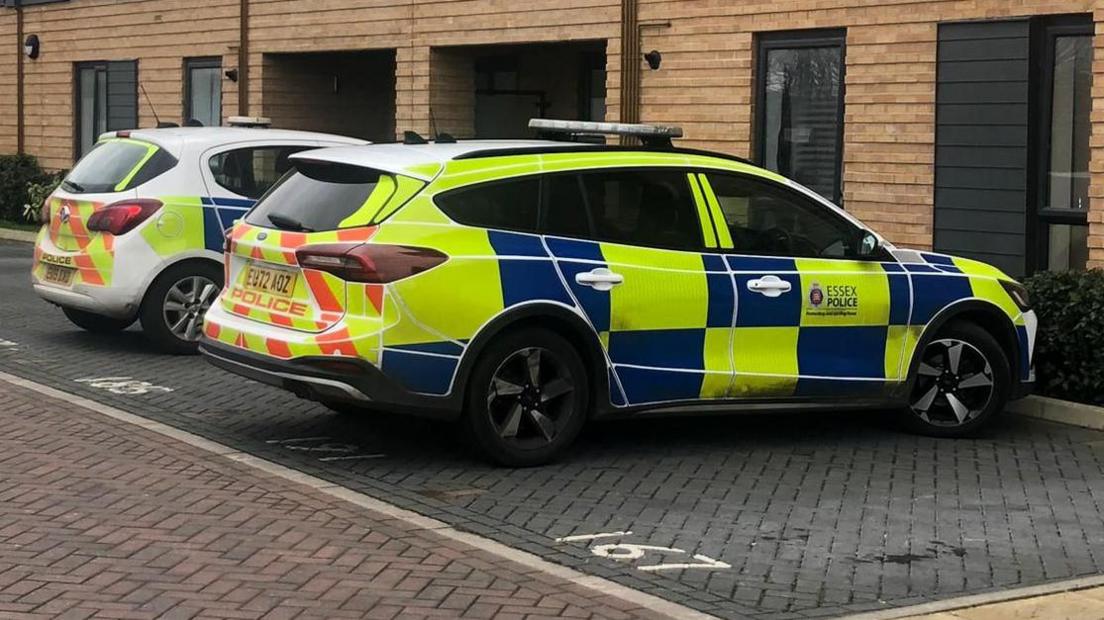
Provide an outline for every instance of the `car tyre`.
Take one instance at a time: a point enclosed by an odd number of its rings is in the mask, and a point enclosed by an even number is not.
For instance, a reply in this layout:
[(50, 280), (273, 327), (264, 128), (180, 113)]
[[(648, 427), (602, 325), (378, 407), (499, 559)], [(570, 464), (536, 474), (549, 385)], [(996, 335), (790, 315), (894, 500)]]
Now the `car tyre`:
[(197, 353), (205, 313), (218, 296), (223, 286), (223, 272), (221, 266), (206, 262), (188, 262), (172, 266), (158, 276), (148, 290), (141, 307), (139, 317), (145, 335), (159, 349), (169, 354), (186, 355)]
[(63, 308), (63, 312), (69, 321), (78, 327), (92, 333), (116, 333), (124, 330), (131, 326), (135, 321), (133, 317), (126, 319), (118, 319), (71, 308)]
[(551, 331), (539, 328), (524, 328), (497, 336), (480, 355), (470, 376), (462, 422), (468, 435), (481, 453), (497, 464), (514, 467), (528, 467), (547, 463), (558, 457), (577, 437), (587, 419), (590, 400), (588, 375), (581, 356), (568, 341)]
[(1001, 414), (1011, 393), (1011, 367), (1005, 352), (990, 333), (973, 323), (953, 322), (942, 330), (921, 352), (907, 406), (900, 413), (901, 420), (906, 428), (915, 433), (937, 437), (971, 437)]

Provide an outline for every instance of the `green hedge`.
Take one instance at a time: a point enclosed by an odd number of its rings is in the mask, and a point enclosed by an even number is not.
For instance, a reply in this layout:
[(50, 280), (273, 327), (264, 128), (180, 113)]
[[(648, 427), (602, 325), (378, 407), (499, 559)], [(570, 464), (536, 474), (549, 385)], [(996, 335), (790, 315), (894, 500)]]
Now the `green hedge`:
[(1037, 394), (1092, 404), (1104, 404), (1104, 271), (1096, 269), (1087, 271), (1055, 272), (1043, 272), (1026, 279), (1025, 284), (1031, 293), (1031, 301), (1039, 317), (1039, 328), (1036, 345)]
[[(49, 185), (56, 182), (57, 174), (44, 171), (35, 157), (28, 155), (0, 155), (0, 219), (16, 222), (27, 220), (24, 216), (25, 205), (30, 203), (28, 188), (33, 185)], [(36, 204), (34, 209), (35, 215), (40, 205)]]

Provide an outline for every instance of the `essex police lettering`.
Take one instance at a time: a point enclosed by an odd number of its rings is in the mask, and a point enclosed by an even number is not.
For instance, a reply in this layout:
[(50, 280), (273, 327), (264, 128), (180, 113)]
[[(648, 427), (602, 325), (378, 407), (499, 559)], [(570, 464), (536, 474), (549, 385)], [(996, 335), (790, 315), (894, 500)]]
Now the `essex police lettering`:
[(230, 292), (231, 299), (237, 300), (250, 305), (276, 312), (299, 316), (307, 315), (308, 308), (305, 304), (284, 298), (234, 287)]
[(826, 297), (824, 305), (829, 308), (857, 308), (858, 304), (857, 287), (850, 285), (829, 285), (825, 287), (826, 293)]

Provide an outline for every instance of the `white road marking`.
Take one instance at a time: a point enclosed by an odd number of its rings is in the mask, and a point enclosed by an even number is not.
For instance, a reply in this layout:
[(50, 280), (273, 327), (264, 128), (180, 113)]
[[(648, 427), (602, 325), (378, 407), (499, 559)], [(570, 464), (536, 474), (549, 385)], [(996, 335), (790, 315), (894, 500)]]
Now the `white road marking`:
[(119, 395), (141, 395), (153, 392), (171, 393), (175, 389), (156, 385), (146, 381), (138, 380), (128, 377), (105, 377), (97, 378), (91, 377), (78, 379), (74, 381), (81, 383)]
[(587, 541), (605, 538), (618, 537), (632, 535), (633, 531), (619, 531), (615, 532), (581, 535), (573, 535), (554, 539), (555, 542), (574, 542)]
[(460, 531), (439, 520), (404, 509), (374, 497), (290, 468), (234, 449), (191, 433), (72, 394), (0, 371), (0, 380), (89, 410), (113, 419), (155, 432), (212, 454), (293, 483), (301, 484), (318, 492), (350, 503), (371, 512), (405, 522), (417, 530), (424, 530), (497, 556), (514, 563), (604, 595), (622, 600), (660, 615), (681, 620), (716, 620), (713, 616), (603, 578), (585, 574), (573, 569), (546, 560), (532, 553), (513, 548), (493, 540), (474, 534)]
[(348, 460), (369, 459), (385, 458), (386, 454), (378, 453), (380, 454), (351, 455), (326, 457), (320, 457), (319, 460), (324, 462)]
[(0, 339), (0, 348), (11, 348), (20, 346), (15, 342), (3, 339)]

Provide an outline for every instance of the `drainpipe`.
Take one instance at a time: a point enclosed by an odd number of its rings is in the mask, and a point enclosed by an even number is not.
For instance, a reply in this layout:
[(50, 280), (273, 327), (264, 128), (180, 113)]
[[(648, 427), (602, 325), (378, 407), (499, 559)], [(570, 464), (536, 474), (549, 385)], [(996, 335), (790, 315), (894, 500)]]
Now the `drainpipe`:
[(23, 48), (24, 32), (24, 18), (22, 0), (14, 0), (16, 15), (17, 66), (16, 73), (16, 121), (17, 143), (17, 153), (22, 154), (25, 150), (25, 124), (24, 113), (25, 105), (24, 100), (25, 94), (24, 90), (25, 56)]
[(239, 19), (238, 80), (238, 116), (249, 116), (249, 0), (240, 0)]
[[(621, 89), (620, 94), (621, 122), (628, 123), (634, 123), (639, 122), (640, 84), (640, 45), (638, 21), (638, 0), (621, 0)], [(632, 143), (631, 138), (622, 136), (622, 144)]]

